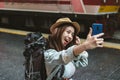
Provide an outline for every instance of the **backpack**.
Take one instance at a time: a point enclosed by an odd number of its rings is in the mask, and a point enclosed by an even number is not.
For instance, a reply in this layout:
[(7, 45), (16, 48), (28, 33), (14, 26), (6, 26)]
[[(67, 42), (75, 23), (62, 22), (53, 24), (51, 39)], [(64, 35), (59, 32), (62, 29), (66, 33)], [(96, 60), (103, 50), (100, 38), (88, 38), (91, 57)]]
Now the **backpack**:
[(47, 77), (46, 72), (45, 65), (44, 61), (45, 63), (44, 56), (44, 52), (46, 49), (47, 41), (45, 37), (43, 37), (43, 35), (39, 32), (34, 32), (32, 33), (28, 33), (25, 38), (24, 42), (25, 46), (25, 51), (24, 49), (23, 54), (25, 58), (25, 64), (24, 62), (25, 70), (25, 80), (46, 80)]

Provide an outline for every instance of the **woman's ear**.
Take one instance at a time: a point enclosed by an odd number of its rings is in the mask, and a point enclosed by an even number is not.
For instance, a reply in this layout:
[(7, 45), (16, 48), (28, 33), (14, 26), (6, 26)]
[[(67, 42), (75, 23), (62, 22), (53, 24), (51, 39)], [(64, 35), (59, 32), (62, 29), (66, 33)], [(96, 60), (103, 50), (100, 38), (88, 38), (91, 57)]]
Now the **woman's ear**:
[(52, 34), (56, 34), (56, 33), (58, 29), (59, 28), (55, 28), (53, 32), (52, 33)]

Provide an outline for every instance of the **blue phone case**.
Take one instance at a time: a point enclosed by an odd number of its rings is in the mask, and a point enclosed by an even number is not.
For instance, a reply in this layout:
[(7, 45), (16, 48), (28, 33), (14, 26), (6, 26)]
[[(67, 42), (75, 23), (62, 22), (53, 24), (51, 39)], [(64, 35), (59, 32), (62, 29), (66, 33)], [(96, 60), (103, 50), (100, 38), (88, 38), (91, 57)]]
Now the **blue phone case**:
[(93, 30), (92, 35), (95, 35), (103, 32), (103, 24), (98, 23), (94, 23), (92, 24), (92, 28)]

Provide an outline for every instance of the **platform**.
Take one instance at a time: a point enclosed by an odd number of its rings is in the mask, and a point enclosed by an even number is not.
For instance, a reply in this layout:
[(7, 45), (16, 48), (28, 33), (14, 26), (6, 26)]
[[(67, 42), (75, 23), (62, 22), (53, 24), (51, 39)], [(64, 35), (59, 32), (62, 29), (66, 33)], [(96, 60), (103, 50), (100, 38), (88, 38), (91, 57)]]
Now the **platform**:
[[(89, 59), (89, 65), (86, 67), (80, 67), (77, 71), (73, 77), (73, 79), (78, 80), (120, 80), (120, 49), (108, 48), (104, 47), (102, 48), (97, 48), (92, 50), (88, 50), (89, 56), (88, 61)], [(25, 60), (24, 59), (23, 53), (24, 47), (24, 40), (25, 36), (23, 35), (10, 34), (6, 33), (0, 32), (0, 80), (24, 80), (24, 65), (23, 65)]]

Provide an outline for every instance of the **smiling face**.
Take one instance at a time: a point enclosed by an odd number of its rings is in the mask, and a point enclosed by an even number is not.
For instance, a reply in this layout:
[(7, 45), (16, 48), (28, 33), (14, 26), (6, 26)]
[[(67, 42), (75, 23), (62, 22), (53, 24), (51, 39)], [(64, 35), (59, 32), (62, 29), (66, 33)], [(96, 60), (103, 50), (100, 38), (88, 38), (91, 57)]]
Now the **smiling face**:
[(68, 44), (73, 40), (74, 32), (75, 32), (74, 27), (70, 26), (66, 27), (61, 37), (61, 40), (62, 44), (64, 47)]
[(76, 40), (76, 38), (75, 38), (77, 34), (75, 27), (71, 24), (69, 23), (66, 23), (59, 25), (52, 33), (49, 37), (48, 41), (49, 39), (49, 48), (56, 49), (58, 51), (62, 51), (60, 50), (66, 49), (72, 45), (74, 45)]

